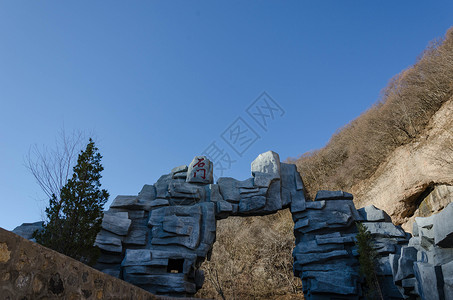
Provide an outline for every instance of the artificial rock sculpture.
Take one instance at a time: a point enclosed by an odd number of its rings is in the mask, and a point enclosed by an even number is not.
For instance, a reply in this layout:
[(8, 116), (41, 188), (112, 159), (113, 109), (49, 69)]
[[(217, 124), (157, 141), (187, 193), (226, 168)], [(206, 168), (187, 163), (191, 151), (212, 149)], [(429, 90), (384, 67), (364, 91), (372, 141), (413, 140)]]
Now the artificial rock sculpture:
[(451, 203), (440, 212), (429, 217), (416, 217), (413, 226), (413, 235), (408, 244), (395, 253), (390, 255), (390, 264), (392, 269), (394, 282), (406, 299), (423, 299), (432, 300), (453, 299), (453, 203)]
[[(314, 201), (305, 201), (303, 183), (295, 165), (280, 162), (278, 154), (269, 151), (258, 156), (251, 164), (252, 177), (241, 182), (233, 178), (219, 178), (217, 183), (213, 183), (213, 165), (206, 156), (196, 156), (189, 166), (178, 166), (162, 177), (153, 185), (145, 185), (139, 194), (134, 196), (117, 196), (104, 217), (96, 242), (102, 252), (96, 266), (99, 270), (134, 284), (156, 294), (179, 296), (190, 296), (203, 286), (204, 274), (199, 268), (204, 260), (209, 257), (216, 235), (216, 221), (231, 216), (247, 216), (271, 214), (281, 209), (289, 208), (293, 216), (296, 244), (293, 252), (294, 262), (294, 274), (302, 279), (305, 298), (311, 300), (342, 299), (366, 299), (357, 259), (358, 253), (354, 238), (357, 233), (356, 222), (361, 222), (371, 233), (378, 256), (377, 273), (384, 299), (450, 299), (453, 295), (453, 203), (437, 215), (426, 218), (416, 218), (413, 238), (398, 226), (393, 225), (389, 216), (383, 211), (371, 206), (356, 210), (352, 200), (352, 195), (341, 191), (319, 191)], [(13, 231), (30, 239), (31, 228), (40, 228), (42, 222), (20, 225)]]
[[(389, 266), (388, 253), (394, 253), (401, 248), (397, 245), (408, 241), (407, 234), (400, 228), (393, 225), (385, 213), (375, 208), (367, 208), (357, 211), (354, 206), (351, 194), (340, 191), (319, 191), (314, 201), (305, 201), (303, 183), (295, 165), (280, 162), (278, 154), (269, 151), (258, 156), (251, 164), (252, 177), (242, 182), (233, 178), (220, 178), (213, 184), (212, 163), (204, 156), (196, 156), (189, 166), (180, 166), (163, 176), (153, 185), (145, 185), (137, 196), (118, 196), (105, 214), (101, 231), (95, 240), (102, 252), (96, 268), (139, 286), (153, 293), (180, 296), (191, 296), (203, 285), (204, 274), (199, 268), (202, 262), (210, 256), (216, 233), (216, 221), (231, 216), (247, 216), (271, 214), (288, 207), (293, 215), (296, 246), (293, 252), (294, 262), (294, 274), (302, 279), (305, 299), (363, 299), (362, 284), (357, 257), (357, 250), (354, 238), (357, 232), (355, 222), (362, 222), (376, 235), (380, 237), (380, 254)], [(393, 299), (402, 299), (391, 279), (387, 278), (389, 294)], [(389, 267), (380, 276), (389, 276)]]
[(105, 214), (101, 231), (96, 238), (96, 245), (103, 251), (96, 267), (109, 274), (123, 279), (156, 294), (177, 295), (181, 296), (192, 295), (202, 286), (204, 279), (203, 273), (199, 268), (202, 262), (209, 256), (215, 239), (216, 227), (216, 220), (234, 216), (246, 216), (270, 214), (287, 207), (299, 212), (305, 210), (305, 201), (302, 181), (294, 165), (281, 163), (277, 153), (270, 151), (260, 155), (252, 164), (252, 178), (242, 181), (231, 178), (219, 178), (217, 184), (213, 184), (213, 165), (206, 156), (196, 156), (189, 166), (176, 167), (168, 174), (163, 176), (153, 185), (145, 185), (137, 196), (118, 196)]
[(314, 202), (305, 202), (305, 209), (300, 211), (291, 210), (295, 224), (294, 231), (296, 239), (296, 246), (293, 252), (295, 275), (301, 278), (305, 297), (309, 299), (328, 299), (333, 294), (337, 294), (335, 299), (357, 299), (360, 294), (360, 278), (358, 270), (358, 262), (355, 256), (357, 252), (354, 238), (357, 232), (355, 223), (360, 217), (353, 204), (351, 194), (341, 192), (319, 191)]
[(395, 226), (391, 221), (391, 217), (388, 214), (372, 205), (359, 209), (358, 211), (362, 219), (360, 221), (368, 230), (371, 234), (373, 241), (373, 245), (377, 255), (376, 259), (376, 266), (375, 270), (379, 281), (383, 298), (391, 300), (396, 299), (404, 299), (403, 296), (395, 285), (393, 280), (391, 267), (389, 257), (400, 251), (402, 247), (406, 246), (411, 235), (407, 233), (399, 226)]

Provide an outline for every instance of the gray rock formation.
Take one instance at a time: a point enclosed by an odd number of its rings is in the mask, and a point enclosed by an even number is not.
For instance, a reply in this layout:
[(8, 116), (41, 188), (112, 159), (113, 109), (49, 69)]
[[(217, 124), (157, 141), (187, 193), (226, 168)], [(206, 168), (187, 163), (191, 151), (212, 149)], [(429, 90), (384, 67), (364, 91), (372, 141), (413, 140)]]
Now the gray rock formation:
[(452, 239), (453, 233), (453, 203), (450, 203), (447, 207), (437, 214), (427, 217), (417, 217), (413, 226), (413, 236), (409, 241), (408, 245), (403, 247), (397, 252), (389, 256), (394, 281), (405, 298), (438, 299), (453, 299), (453, 243)]
[(294, 274), (301, 278), (304, 291), (305, 299), (358, 299), (361, 292), (358, 268), (358, 262), (356, 258), (355, 234), (357, 233), (355, 223), (360, 217), (353, 204), (351, 195), (340, 192), (319, 191), (316, 202), (307, 202), (305, 210), (293, 211), (293, 219), (295, 223), (294, 232), (296, 239), (296, 246), (293, 252), (294, 262)]
[(210, 256), (216, 233), (216, 220), (234, 216), (266, 215), (291, 206), (292, 211), (299, 212), (305, 210), (305, 201), (302, 181), (294, 165), (281, 163), (277, 153), (270, 151), (260, 155), (252, 164), (252, 177), (242, 182), (232, 178), (220, 178), (216, 184), (213, 183), (213, 164), (204, 156), (196, 156), (188, 167), (184, 165), (172, 169), (170, 174), (164, 175), (153, 185), (145, 185), (137, 196), (117, 196), (104, 217), (101, 231), (96, 238), (96, 244), (102, 251), (96, 267), (109, 274), (123, 279), (156, 294), (174, 295), (181, 296), (192, 295), (202, 286), (204, 279), (203, 272), (199, 268), (202, 262)]
[(12, 232), (22, 237), (30, 240), (36, 242), (36, 241), (33, 237), (33, 232), (42, 230), (43, 226), (43, 221), (38, 221), (40, 222), (28, 223), (24, 223), (14, 229), (13, 230)]
[(191, 163), (188, 168), (186, 177), (186, 181), (190, 183), (201, 183), (206, 184), (213, 183), (213, 163), (204, 156), (196, 156)]
[[(293, 216), (296, 245), (293, 252), (294, 262), (294, 275), (302, 279), (305, 298), (310, 300), (341, 299), (364, 299), (364, 281), (359, 272), (358, 253), (355, 238), (357, 232), (356, 223), (361, 222), (370, 232), (378, 255), (376, 269), (384, 299), (453, 299), (453, 204), (448, 205), (440, 214), (426, 218), (416, 218), (413, 238), (400, 227), (393, 225), (387, 213), (373, 206), (355, 209), (352, 195), (342, 191), (319, 191), (314, 201), (305, 201), (303, 181), (293, 164), (281, 163), (277, 153), (270, 151), (259, 155), (252, 163), (251, 170), (252, 177), (242, 181), (231, 178), (219, 178), (217, 182), (213, 182), (213, 163), (206, 157), (197, 155), (188, 166), (184, 165), (172, 169), (170, 173), (162, 176), (154, 185), (144, 185), (139, 195), (117, 196), (104, 216), (101, 229), (94, 243), (101, 249), (101, 255), (95, 267), (104, 272), (129, 282), (155, 294), (175, 296), (190, 296), (203, 286), (204, 274), (199, 268), (205, 259), (209, 259), (216, 236), (216, 221), (231, 216), (248, 216), (272, 214), (282, 209), (289, 208)], [(20, 225), (14, 232), (30, 239), (32, 232), (41, 227), (42, 222)]]
[(376, 268), (375, 268), (381, 288), (381, 292), (384, 299), (404, 299), (402, 294), (398, 288), (394, 283), (394, 279), (392, 275), (392, 266), (388, 257), (400, 252), (401, 247), (407, 246), (410, 235), (405, 232), (401, 227), (393, 225), (389, 216), (384, 211), (379, 209), (372, 205), (359, 209), (358, 211), (363, 220), (359, 221), (366, 227), (371, 234), (374, 248), (377, 254), (376, 261)]

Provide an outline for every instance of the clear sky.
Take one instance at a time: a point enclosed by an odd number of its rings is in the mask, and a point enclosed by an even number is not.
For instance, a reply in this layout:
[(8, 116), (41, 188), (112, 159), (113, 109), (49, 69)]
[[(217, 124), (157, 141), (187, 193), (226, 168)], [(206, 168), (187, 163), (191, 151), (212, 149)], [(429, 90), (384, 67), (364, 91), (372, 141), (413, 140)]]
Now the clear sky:
[[(453, 1), (213, 1), (0, 1), (0, 227), (10, 230), (24, 222), (39, 221), (47, 200), (24, 165), (24, 157), (32, 144), (52, 146), (60, 128), (94, 132), (105, 168), (101, 182), (111, 195), (109, 205), (116, 195), (137, 194), (143, 185), (152, 183), (176, 166), (189, 163), (194, 156), (212, 150), (213, 143), (235, 162), (224, 165), (223, 175), (243, 179), (250, 177), (250, 163), (260, 153), (270, 150), (278, 152), (282, 160), (324, 146), (335, 131), (356, 117), (377, 101), (381, 90), (392, 76), (415, 63), (416, 59), (431, 40), (442, 36), (453, 23)], [(265, 91), (272, 99), (259, 98)]]

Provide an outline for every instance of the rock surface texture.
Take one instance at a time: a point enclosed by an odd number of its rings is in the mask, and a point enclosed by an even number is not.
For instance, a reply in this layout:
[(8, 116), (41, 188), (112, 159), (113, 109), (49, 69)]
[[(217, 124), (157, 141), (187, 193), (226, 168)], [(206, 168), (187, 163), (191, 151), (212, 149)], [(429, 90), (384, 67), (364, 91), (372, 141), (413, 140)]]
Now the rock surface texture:
[(305, 299), (358, 299), (361, 293), (360, 284), (360, 278), (358, 270), (358, 262), (356, 258), (355, 236), (357, 232), (355, 223), (360, 217), (353, 204), (351, 194), (340, 192), (319, 191), (314, 202), (306, 202), (305, 209), (297, 212), (292, 212), (295, 225), (294, 231), (296, 239), (296, 246), (293, 252), (295, 276), (301, 277)]
[[(95, 244), (101, 249), (101, 255), (95, 267), (104, 272), (138, 286), (154, 294), (176, 296), (190, 296), (203, 286), (204, 278), (203, 271), (199, 269), (205, 258), (209, 259), (216, 236), (216, 221), (232, 216), (250, 216), (271, 214), (283, 209), (290, 208), (294, 223), (295, 247), (293, 252), (294, 262), (294, 274), (302, 280), (305, 298), (311, 300), (340, 299), (365, 299), (364, 280), (359, 272), (358, 253), (355, 237), (357, 233), (356, 223), (361, 222), (371, 234), (377, 254), (376, 270), (384, 299), (453, 299), (453, 204), (449, 205), (438, 214), (427, 218), (416, 218), (413, 237), (399, 226), (395, 226), (388, 214), (372, 205), (356, 210), (352, 194), (340, 191), (319, 191), (314, 201), (305, 201), (303, 183), (295, 165), (282, 163), (277, 153), (269, 151), (258, 156), (252, 163), (251, 169), (252, 177), (242, 181), (226, 177), (218, 179), (217, 183), (213, 182), (213, 164), (206, 156), (196, 156), (190, 164), (173, 168), (169, 174), (164, 175), (153, 185), (145, 185), (137, 196), (117, 196), (105, 215)], [(40, 227), (40, 222), (19, 226), (15, 231), (30, 239), (30, 230)]]
[(366, 227), (371, 234), (374, 248), (377, 254), (376, 261), (376, 268), (375, 268), (381, 288), (381, 292), (384, 299), (404, 299), (402, 294), (394, 282), (389, 256), (400, 252), (401, 248), (407, 246), (411, 234), (406, 233), (400, 226), (396, 226), (392, 223), (390, 218), (387, 213), (379, 209), (372, 205), (359, 209), (358, 211), (362, 219), (360, 222)]
[(155, 294), (190, 296), (203, 286), (204, 274), (199, 268), (203, 261), (210, 256), (216, 233), (216, 221), (231, 216), (241, 216), (264, 215), (274, 213), (281, 209), (291, 207), (292, 211), (299, 212), (305, 210), (305, 201), (302, 181), (294, 165), (281, 163), (277, 153), (270, 151), (260, 155), (252, 164), (252, 177), (242, 182), (233, 178), (220, 178), (216, 184), (213, 183), (213, 164), (206, 156), (196, 156), (188, 167), (184, 165), (172, 169), (171, 173), (164, 175), (153, 185), (145, 185), (138, 195), (116, 197), (109, 210), (105, 212), (101, 231), (96, 238), (96, 244), (101, 250), (101, 255), (96, 266), (99, 270), (141, 287)]
[[(139, 299), (143, 300), (160, 299), (171, 299), (167, 297), (155, 296), (144, 290), (121, 280), (111, 277), (80, 262), (30, 241), (11, 232), (0, 228), (0, 299), (129, 299)], [(25, 227), (30, 226), (25, 223)]]
[(393, 278), (401, 293), (408, 299), (423, 299), (430, 300), (453, 299), (453, 202), (439, 213), (428, 217), (417, 217), (413, 226), (413, 236), (409, 241), (408, 245), (403, 247), (394, 254), (390, 254), (389, 258), (392, 269)]
[[(354, 194), (356, 207), (360, 207), (373, 204), (387, 212), (395, 223), (402, 226), (409, 233), (412, 229), (412, 217), (417, 215), (417, 209), (422, 210), (420, 216), (428, 216), (430, 212), (436, 213), (443, 207), (435, 207), (442, 202), (429, 202), (426, 208), (420, 201), (426, 191), (440, 185), (453, 185), (453, 174), (452, 170), (453, 162), (453, 98), (440, 107), (431, 120), (424, 135), (411, 143), (397, 148), (376, 171), (369, 179), (361, 181), (349, 191)], [(442, 195), (448, 191), (441, 191)]]
[(41, 230), (43, 227), (43, 223), (41, 220), (40, 222), (28, 223), (24, 223), (13, 230), (13, 234), (14, 233), (26, 239), (28, 239), (34, 242), (36, 242), (36, 241), (33, 237), (33, 233), (37, 230)]

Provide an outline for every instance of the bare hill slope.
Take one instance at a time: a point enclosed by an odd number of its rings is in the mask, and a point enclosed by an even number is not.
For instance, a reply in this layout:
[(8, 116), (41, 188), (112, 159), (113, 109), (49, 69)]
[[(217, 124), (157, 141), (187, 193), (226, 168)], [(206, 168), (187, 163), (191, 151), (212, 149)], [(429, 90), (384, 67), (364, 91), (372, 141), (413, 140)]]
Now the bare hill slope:
[[(352, 186), (350, 191), (354, 194), (357, 208), (372, 204), (386, 211), (391, 216), (394, 223), (403, 225), (409, 221), (418, 208), (425, 195), (437, 185), (453, 185), (453, 99), (449, 99), (433, 116), (425, 132), (418, 138), (406, 145), (399, 147), (392, 152), (371, 177)], [(403, 226), (406, 231), (411, 231), (411, 221), (410, 224)]]

